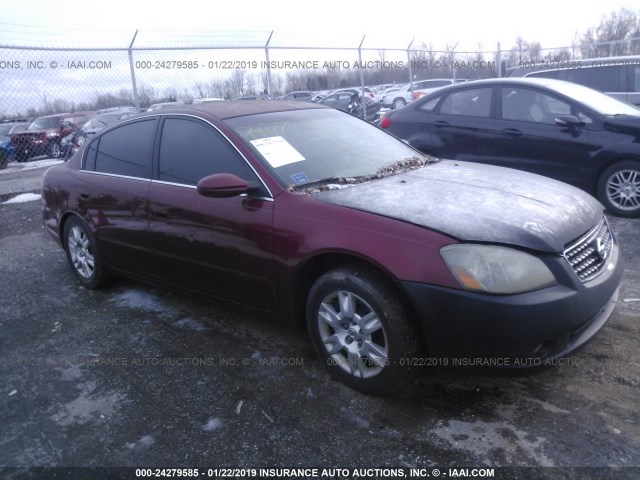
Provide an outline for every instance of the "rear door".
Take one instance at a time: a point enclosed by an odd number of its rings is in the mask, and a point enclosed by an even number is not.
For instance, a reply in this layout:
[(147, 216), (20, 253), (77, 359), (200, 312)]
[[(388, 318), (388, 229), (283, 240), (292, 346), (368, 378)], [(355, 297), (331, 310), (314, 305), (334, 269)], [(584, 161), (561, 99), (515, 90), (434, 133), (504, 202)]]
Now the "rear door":
[(110, 130), (94, 140), (88, 145), (83, 167), (78, 174), (78, 209), (95, 230), (101, 254), (112, 268), (146, 277), (157, 277), (148, 235), (149, 224), (148, 219), (147, 196), (152, 169), (153, 148), (158, 122), (156, 118), (138, 120)]
[[(231, 143), (210, 124), (193, 117), (164, 117), (158, 147), (158, 158), (149, 192), (150, 228), (161, 276), (167, 283), (267, 310), (273, 309), (271, 238), (273, 215), (273, 200), (253, 170)], [(195, 186), (200, 179), (216, 173), (230, 173), (255, 183), (260, 189), (255, 195), (226, 198), (210, 198), (199, 194)]]
[(490, 86), (460, 89), (450, 92), (439, 105), (436, 113), (429, 115), (427, 127), (433, 147), (433, 154), (444, 158), (457, 159), (466, 161), (489, 162), (494, 154), (495, 127), (493, 102), (494, 87)]

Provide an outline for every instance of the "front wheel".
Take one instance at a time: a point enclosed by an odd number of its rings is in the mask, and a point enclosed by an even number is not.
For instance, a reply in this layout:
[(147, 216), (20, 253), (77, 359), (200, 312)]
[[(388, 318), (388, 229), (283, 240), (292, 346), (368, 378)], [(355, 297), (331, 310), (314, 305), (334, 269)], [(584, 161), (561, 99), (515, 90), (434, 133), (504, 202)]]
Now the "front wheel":
[(108, 275), (97, 249), (94, 237), (88, 226), (83, 221), (76, 217), (72, 217), (67, 220), (64, 230), (64, 247), (70, 264), (75, 275), (83, 286), (90, 289), (98, 288), (104, 285), (108, 279)]
[(408, 380), (414, 372), (409, 366), (419, 350), (419, 335), (408, 311), (398, 294), (386, 278), (375, 270), (363, 266), (353, 265), (332, 270), (320, 277), (312, 287), (307, 298), (306, 312), (307, 324), (314, 347), (333, 376), (351, 387), (369, 394), (390, 394)]
[(640, 215), (640, 162), (633, 160), (626, 160), (617, 163), (611, 166), (604, 171), (600, 177), (597, 191), (599, 200), (604, 204), (608, 211), (618, 216), (627, 217), (635, 217)]
[(7, 166), (9, 161), (8, 156), (4, 153), (6, 152), (0, 152), (0, 170), (3, 169), (5, 169)]
[(61, 152), (60, 146), (57, 142), (53, 142), (48, 145), (47, 149), (47, 153), (48, 157), (53, 158), (57, 158), (60, 156)]

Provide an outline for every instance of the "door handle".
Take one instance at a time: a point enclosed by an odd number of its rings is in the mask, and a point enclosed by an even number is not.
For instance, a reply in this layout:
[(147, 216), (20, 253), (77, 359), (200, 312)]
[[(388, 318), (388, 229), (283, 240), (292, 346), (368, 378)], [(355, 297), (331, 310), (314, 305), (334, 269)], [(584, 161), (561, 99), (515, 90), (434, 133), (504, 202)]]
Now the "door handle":
[(524, 134), (519, 129), (511, 128), (506, 128), (501, 130), (500, 131), (500, 132), (506, 135), (514, 137), (518, 137)]
[(440, 121), (434, 121), (433, 124), (435, 127), (439, 127), (448, 126), (450, 122), (444, 121), (438, 120)]

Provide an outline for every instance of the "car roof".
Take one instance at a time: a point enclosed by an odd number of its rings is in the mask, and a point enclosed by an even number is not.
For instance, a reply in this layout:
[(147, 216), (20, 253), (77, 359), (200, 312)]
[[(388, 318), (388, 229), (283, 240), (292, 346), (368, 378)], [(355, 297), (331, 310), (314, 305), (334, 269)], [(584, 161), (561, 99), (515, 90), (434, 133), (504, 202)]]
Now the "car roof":
[(439, 88), (427, 94), (419, 100), (430, 98), (452, 91), (470, 89), (475, 87), (501, 85), (521, 86), (544, 87), (554, 90), (554, 86), (567, 85), (575, 86), (575, 83), (562, 80), (545, 78), (502, 77), (489, 79), (475, 80), (467, 82), (463, 82)]
[[(197, 104), (171, 109), (164, 109), (162, 114), (167, 114), (171, 112), (180, 113), (184, 113), (205, 112), (222, 120), (237, 117), (266, 113), (323, 108), (330, 108), (323, 105), (294, 101), (282, 101), (272, 100), (257, 102), (250, 102), (238, 100), (234, 101), (217, 102), (206, 104)], [(158, 114), (151, 111), (149, 115)]]

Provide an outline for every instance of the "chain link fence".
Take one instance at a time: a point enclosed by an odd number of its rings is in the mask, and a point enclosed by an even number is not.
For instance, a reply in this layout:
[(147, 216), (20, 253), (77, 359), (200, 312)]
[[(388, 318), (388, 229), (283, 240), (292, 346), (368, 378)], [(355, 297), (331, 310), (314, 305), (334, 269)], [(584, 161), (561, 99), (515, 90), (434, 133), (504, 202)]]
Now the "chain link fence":
[(83, 47), (50, 47), (0, 46), (0, 72), (4, 92), (0, 100), (0, 121), (74, 111), (93, 111), (126, 106), (142, 111), (157, 103), (178, 102), (189, 104), (210, 98), (231, 99), (249, 95), (276, 97), (295, 90), (325, 91), (346, 87), (360, 87), (384, 84), (405, 84), (413, 80), (435, 78), (485, 78), (499, 75), (494, 52), (455, 52), (417, 47), (408, 41), (405, 47), (380, 48), (366, 44), (366, 38), (354, 39), (353, 46), (301, 44), (292, 47), (271, 32), (251, 38), (218, 37), (209, 44), (200, 39), (190, 38), (187, 46), (177, 40), (170, 46), (151, 46), (138, 40), (137, 31), (128, 45), (117, 48)]
[[(168, 47), (143, 39), (136, 33), (120, 47), (100, 48), (98, 39), (82, 43), (90, 47), (0, 46), (0, 75), (3, 92), (0, 98), (0, 121), (28, 119), (55, 113), (79, 111), (98, 111), (123, 107), (142, 111), (164, 102), (197, 103), (207, 99), (231, 99), (249, 95), (273, 98), (291, 91), (301, 90), (317, 92), (347, 87), (362, 87), (386, 84), (404, 84), (421, 79), (476, 79), (500, 76), (506, 68), (531, 57), (532, 53), (516, 49), (502, 50), (499, 44), (494, 51), (456, 51), (454, 47), (438, 49), (408, 41), (403, 45), (376, 44), (365, 37), (353, 39), (351, 44), (333, 45), (329, 43), (318, 45), (298, 39), (290, 39), (268, 32), (240, 36), (233, 33), (204, 38), (194, 37), (172, 39)], [(593, 46), (592, 51), (597, 54), (616, 53), (640, 46), (640, 39), (633, 39)], [(576, 46), (534, 52), (540, 59), (579, 58), (583, 52)]]

